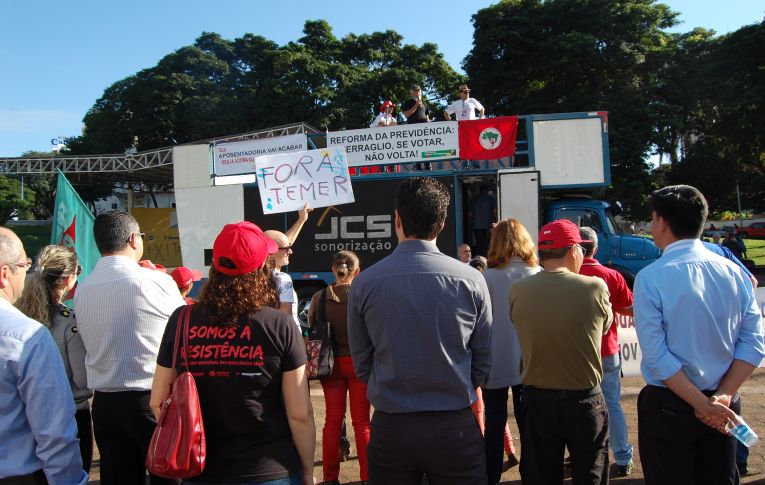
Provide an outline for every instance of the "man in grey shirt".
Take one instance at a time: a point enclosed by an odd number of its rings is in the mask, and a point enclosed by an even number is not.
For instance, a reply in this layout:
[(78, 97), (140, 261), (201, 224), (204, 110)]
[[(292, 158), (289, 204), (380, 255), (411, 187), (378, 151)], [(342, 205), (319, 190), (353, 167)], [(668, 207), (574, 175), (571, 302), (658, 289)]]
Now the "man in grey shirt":
[(486, 283), (478, 271), (440, 252), (435, 242), (444, 225), (449, 203), (449, 192), (436, 178), (415, 177), (405, 181), (398, 191), (395, 226), (399, 244), (394, 253), (360, 274), (351, 287), (348, 314), (349, 341), (357, 377), (368, 384), (368, 398), (375, 408), (368, 452), (370, 485), (420, 485), (423, 474), (433, 483), (486, 484), (486, 475), (483, 439), (469, 405), (477, 399), (474, 389), (484, 383), (490, 369), (490, 351), (491, 303)]

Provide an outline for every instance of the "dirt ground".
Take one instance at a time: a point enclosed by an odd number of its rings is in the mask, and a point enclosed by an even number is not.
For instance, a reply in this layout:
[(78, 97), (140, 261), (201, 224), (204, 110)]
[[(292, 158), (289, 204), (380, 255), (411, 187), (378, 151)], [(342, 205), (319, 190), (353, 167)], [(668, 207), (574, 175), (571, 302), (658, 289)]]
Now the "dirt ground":
[[(761, 437), (765, 439), (765, 369), (758, 369), (741, 390), (743, 409), (742, 414), (748, 423)], [(637, 446), (637, 410), (636, 406), (637, 396), (644, 383), (641, 378), (629, 378), (623, 380), (622, 402), (628, 425), (629, 438), (635, 449), (635, 470), (629, 478), (613, 478), (612, 483), (635, 485), (643, 483), (642, 474)], [(320, 385), (314, 381), (311, 385), (311, 395), (316, 418), (317, 442), (314, 474), (318, 480), (322, 480), (321, 455), (321, 432), (324, 422), (324, 402)], [(749, 475), (742, 478), (741, 484), (765, 484), (765, 441), (761, 442), (751, 449), (749, 461)], [(350, 418), (348, 413), (348, 432), (353, 454), (349, 460), (341, 464), (340, 482), (344, 484), (359, 484), (359, 469), (355, 451), (356, 450)], [(501, 484), (521, 484), (520, 476), (516, 467), (503, 474)], [(510, 418), (509, 422), (517, 450), (521, 453), (517, 430), (510, 410)], [(91, 475), (91, 484), (99, 484), (97, 456)]]

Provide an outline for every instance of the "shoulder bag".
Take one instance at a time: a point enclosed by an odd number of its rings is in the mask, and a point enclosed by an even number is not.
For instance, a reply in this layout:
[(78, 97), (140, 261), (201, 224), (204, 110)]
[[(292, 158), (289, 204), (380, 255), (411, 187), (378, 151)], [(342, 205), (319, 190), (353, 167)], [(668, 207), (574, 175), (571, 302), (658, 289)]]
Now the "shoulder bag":
[[(150, 473), (164, 478), (189, 478), (201, 474), (204, 468), (206, 456), (206, 444), (201, 410), (195, 380), (188, 368), (188, 327), (193, 305), (187, 305), (181, 309), (176, 326), (172, 366), (175, 373), (178, 349), (182, 345), (184, 349), (183, 354), (186, 369), (177, 376), (171, 384), (169, 393), (162, 405), (161, 414), (151, 440), (145, 464)], [(183, 334), (183, 342), (180, 342), (181, 330)]]
[(321, 379), (328, 378), (332, 373), (334, 362), (334, 344), (331, 329), (331, 324), (327, 321), (326, 314), (326, 308), (327, 290), (323, 289), (319, 298), (319, 321), (315, 322), (312, 326), (309, 333), (309, 339), (307, 343), (307, 350), (308, 358), (306, 367), (309, 379)]

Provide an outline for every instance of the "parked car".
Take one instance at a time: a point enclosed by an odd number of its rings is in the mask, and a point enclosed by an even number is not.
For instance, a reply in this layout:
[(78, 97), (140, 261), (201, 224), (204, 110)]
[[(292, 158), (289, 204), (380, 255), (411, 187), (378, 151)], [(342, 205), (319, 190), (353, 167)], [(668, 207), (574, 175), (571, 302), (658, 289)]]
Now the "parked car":
[(719, 235), (721, 239), (724, 239), (728, 233), (732, 233), (735, 232), (735, 227), (731, 225), (725, 225), (720, 228), (710, 229), (706, 229), (703, 233), (703, 237), (710, 238), (716, 235)]
[(765, 222), (753, 222), (749, 226), (737, 228), (736, 232), (744, 234), (746, 237), (751, 238), (765, 239)]

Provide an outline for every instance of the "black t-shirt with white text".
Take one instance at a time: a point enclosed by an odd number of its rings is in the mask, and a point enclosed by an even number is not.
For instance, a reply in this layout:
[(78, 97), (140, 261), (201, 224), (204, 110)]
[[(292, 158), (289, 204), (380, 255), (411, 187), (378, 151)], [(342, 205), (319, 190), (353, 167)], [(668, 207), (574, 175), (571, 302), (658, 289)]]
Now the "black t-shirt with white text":
[[(300, 473), (299, 459), (293, 444), (282, 395), (282, 374), (296, 369), (306, 363), (306, 353), (303, 339), (298, 328), (290, 316), (273, 308), (264, 308), (240, 319), (235, 325), (209, 324), (201, 308), (194, 306), (189, 323), (188, 364), (198, 389), (207, 445), (207, 455), (204, 473), (194, 479), (202, 482), (215, 483), (274, 480)], [(158, 365), (168, 368), (172, 367), (173, 348), (180, 308), (170, 317), (161, 343), (157, 360)], [(179, 352), (176, 368), (179, 373), (185, 370), (183, 354)]]
[[(407, 124), (424, 123), (428, 121), (427, 117), (430, 112), (428, 107), (423, 103), (411, 116), (407, 117)], [(411, 98), (403, 103), (402, 110), (405, 112), (411, 109), (415, 104), (415, 100)]]

